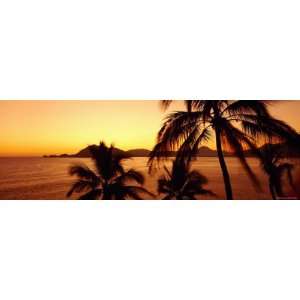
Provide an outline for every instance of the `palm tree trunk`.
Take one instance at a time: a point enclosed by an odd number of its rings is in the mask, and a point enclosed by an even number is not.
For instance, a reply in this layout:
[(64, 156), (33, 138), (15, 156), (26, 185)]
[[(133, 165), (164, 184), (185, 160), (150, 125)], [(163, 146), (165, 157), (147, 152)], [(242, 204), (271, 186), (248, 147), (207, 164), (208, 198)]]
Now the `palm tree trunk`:
[(275, 186), (275, 191), (278, 197), (281, 198), (283, 197), (283, 193), (281, 184), (281, 180), (279, 179), (277, 179), (274, 188)]
[(296, 187), (294, 181), (291, 169), (288, 169), (288, 177), (289, 183), (294, 192), (296, 191)]
[(232, 200), (233, 198), (232, 188), (230, 180), (230, 178), (227, 166), (225, 160), (222, 148), (220, 131), (217, 128), (215, 131), (216, 138), (216, 142), (217, 150), (220, 166), (222, 171), (225, 189), (226, 195), (227, 200)]
[(276, 193), (275, 194), (275, 189), (274, 189), (272, 181), (270, 180), (269, 182), (269, 186), (270, 192), (272, 196), (273, 200), (277, 200)]
[(107, 181), (105, 181), (102, 188), (103, 188), (103, 193), (101, 201), (102, 200), (112, 200), (111, 197), (111, 195), (110, 195)]

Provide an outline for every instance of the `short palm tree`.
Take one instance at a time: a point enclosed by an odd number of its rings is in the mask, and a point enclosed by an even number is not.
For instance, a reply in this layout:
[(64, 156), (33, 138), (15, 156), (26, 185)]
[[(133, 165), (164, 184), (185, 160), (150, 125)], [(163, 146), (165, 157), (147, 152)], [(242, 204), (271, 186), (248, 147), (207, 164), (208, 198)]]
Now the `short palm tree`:
[(293, 164), (286, 162), (282, 161), (286, 156), (283, 151), (282, 145), (274, 145), (268, 144), (261, 148), (259, 157), (260, 157), (261, 164), (263, 171), (267, 174), (269, 181), (269, 188), (273, 199), (277, 199), (284, 196), (282, 186), (283, 177), (286, 173), (290, 185), (294, 190), (295, 188), (293, 181), (292, 172), (294, 167)]
[(83, 164), (70, 166), (69, 172), (71, 176), (76, 175), (78, 179), (73, 184), (67, 195), (68, 198), (74, 193), (80, 193), (81, 195), (79, 199), (91, 200), (98, 199), (108, 200), (117, 199), (142, 199), (141, 194), (153, 197), (154, 195), (141, 186), (144, 184), (144, 176), (139, 172), (133, 169), (125, 170), (123, 166), (124, 160), (130, 158), (123, 153), (116, 152), (114, 146), (107, 147), (104, 142), (100, 142), (99, 146), (94, 145), (89, 148), (92, 160), (95, 166), (96, 173), (87, 166)]
[(190, 166), (190, 162), (185, 161), (179, 157), (175, 157), (177, 158), (172, 162), (172, 168), (170, 172), (168, 168), (164, 167), (165, 171), (165, 175), (161, 176), (158, 181), (158, 194), (165, 194), (163, 200), (168, 200), (172, 199), (179, 200), (194, 200), (197, 196), (204, 195), (208, 195), (215, 196), (215, 194), (209, 190), (203, 188), (203, 185), (207, 184), (207, 178), (199, 172), (195, 170), (191, 170)]
[[(157, 143), (150, 154), (149, 163), (150, 172), (151, 171), (154, 161), (158, 161), (166, 156), (169, 151), (178, 151), (178, 155), (189, 160), (193, 156), (197, 154), (200, 144), (210, 140), (214, 137), (219, 161), (223, 177), (226, 195), (227, 199), (233, 199), (233, 195), (230, 177), (223, 151), (226, 146), (238, 157), (242, 165), (254, 183), (258, 186), (259, 184), (246, 159), (243, 151), (250, 148), (253, 152), (257, 151), (257, 142), (276, 140), (284, 140), (296, 135), (295, 131), (285, 123), (272, 117), (268, 110), (268, 103), (271, 101), (221, 100), (185, 100), (186, 111), (175, 111), (167, 116), (157, 136)], [(172, 100), (165, 100), (161, 102), (165, 109), (171, 104)]]

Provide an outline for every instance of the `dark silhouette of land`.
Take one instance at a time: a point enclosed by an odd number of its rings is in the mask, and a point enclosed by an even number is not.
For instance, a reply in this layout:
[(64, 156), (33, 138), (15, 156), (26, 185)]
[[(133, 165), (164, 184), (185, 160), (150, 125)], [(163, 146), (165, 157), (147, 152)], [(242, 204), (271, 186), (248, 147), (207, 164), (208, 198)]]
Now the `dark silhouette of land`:
[[(114, 154), (119, 154), (126, 155), (129, 157), (149, 157), (151, 151), (147, 149), (139, 148), (141, 149), (133, 149), (125, 151), (118, 148), (114, 148)], [(49, 158), (66, 158), (70, 157), (89, 158), (91, 157), (90, 150), (94, 145), (90, 145), (76, 153), (77, 154), (72, 154), (50, 155), (45, 155), (42, 157)], [(213, 157), (217, 156), (217, 152), (205, 146), (201, 146), (199, 150), (197, 155), (199, 156), (208, 157)], [(175, 157), (176, 157), (177, 153), (176, 151), (166, 151), (165, 153), (164, 151), (164, 156)], [(229, 152), (225, 152), (226, 157), (227, 156), (233, 156), (233, 154)]]
[[(118, 148), (113, 148), (113, 154), (116, 155), (121, 155), (127, 157), (148, 157), (150, 152), (149, 150), (145, 149), (134, 149), (126, 151), (122, 150)], [(45, 155), (42, 157), (49, 158), (55, 158), (59, 157), (64, 158), (72, 157), (85, 158), (90, 158), (91, 156), (91, 149), (96, 145), (90, 145), (85, 148), (79, 151), (79, 152), (75, 154), (71, 154), (51, 155)]]
[[(141, 148), (137, 149), (133, 149), (125, 151), (118, 148), (114, 148), (114, 154), (121, 154), (130, 157), (149, 157), (151, 150)], [(75, 158), (73, 157), (82, 158), (91, 158), (90, 149), (95, 145), (90, 145), (75, 154), (48, 155), (42, 156), (45, 158)], [(200, 147), (196, 156), (203, 157), (218, 157), (217, 151), (205, 146)], [(292, 152), (289, 146), (284, 147), (281, 143), (276, 145), (281, 148), (281, 151), (283, 151), (282, 155), (286, 157), (300, 157), (300, 152)], [(176, 151), (166, 151), (163, 156), (170, 157), (176, 157), (177, 153)], [(243, 154), (247, 157), (251, 157), (255, 156), (251, 150), (246, 150)], [(229, 157), (235, 157), (235, 153), (224, 151), (224, 156)], [(262, 150), (270, 144), (266, 144), (258, 149)]]

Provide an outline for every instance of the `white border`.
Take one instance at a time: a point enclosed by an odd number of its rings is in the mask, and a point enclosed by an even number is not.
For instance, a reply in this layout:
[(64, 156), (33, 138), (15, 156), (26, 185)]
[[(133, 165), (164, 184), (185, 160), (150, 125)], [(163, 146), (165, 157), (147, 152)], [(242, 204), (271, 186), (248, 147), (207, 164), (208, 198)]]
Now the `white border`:
[(48, 2), (33, 0), (2, 0), (0, 6), (1, 45), (0, 50), (0, 99), (185, 99), (189, 98), (214, 99), (300, 99), (299, 83), (300, 55), (299, 32), (298, 1), (289, 0), (285, 1), (256, 0), (250, 1), (222, 0), (181, 1), (161, 0), (147, 1), (139, 0), (85, 1), (55, 0)]
[[(144, 1), (140, 0), (82, 1), (60, 0), (45, 1), (35, 0), (2, 0), (0, 4), (0, 99), (177, 99), (190, 98), (215, 99), (300, 99), (299, 82), (299, 2), (291, 0), (281, 1), (259, 0), (247, 1), (227, 0), (178, 1), (164, 0)], [(300, 268), (299, 251), (300, 202), (271, 201), (209, 202), (114, 202), (0, 201), (0, 299), (73, 299), (139, 299), (206, 299), (211, 300), (228, 299), (232, 300), (249, 299), (299, 299), (298, 277)]]
[(298, 237), (300, 201), (282, 201), (137, 201), (89, 201), (13, 201), (0, 203), (0, 229), (1, 237), (0, 260), (1, 299), (79, 299), (203, 299), (299, 299), (298, 276), (300, 264), (299, 255), (300, 246)]

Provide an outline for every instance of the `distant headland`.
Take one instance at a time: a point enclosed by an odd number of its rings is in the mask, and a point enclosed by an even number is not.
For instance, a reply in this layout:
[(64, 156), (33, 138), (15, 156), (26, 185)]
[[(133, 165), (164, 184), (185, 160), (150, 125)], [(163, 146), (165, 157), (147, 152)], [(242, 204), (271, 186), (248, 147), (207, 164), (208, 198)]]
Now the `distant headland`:
[[(82, 158), (87, 158), (91, 157), (90, 152), (90, 148), (94, 145), (90, 145), (76, 153), (77, 154), (71, 154), (49, 155), (45, 155), (42, 157), (47, 158), (75, 158), (73, 157)], [(114, 148), (115, 153), (118, 154), (122, 154), (129, 157), (149, 157), (149, 155), (151, 151), (150, 150), (141, 148), (128, 150), (127, 151), (121, 150), (123, 149)], [(204, 146), (199, 149), (197, 156), (212, 157), (218, 156), (216, 151), (209, 148), (209, 147)], [(171, 152), (166, 153), (166, 156), (175, 157), (177, 152), (173, 151), (175, 152), (169, 151)], [(232, 154), (226, 151), (225, 155), (229, 155), (232, 156)]]
[[(118, 148), (114, 148), (115, 153), (116, 155), (121, 154), (130, 157), (148, 157), (151, 151), (147, 149), (140, 148), (128, 150), (126, 151)], [(49, 155), (43, 155), (44, 158), (90, 158), (91, 156), (90, 152), (90, 148), (95, 145), (90, 145), (75, 154), (71, 154)], [(217, 151), (210, 148), (206, 146), (201, 146), (196, 156), (207, 157), (217, 157)], [(287, 147), (282, 151), (286, 152), (287, 156), (295, 157), (299, 157), (299, 153), (292, 153)], [(170, 152), (165, 153), (165, 156), (170, 157), (175, 157), (177, 152), (173, 151), (168, 151)], [(227, 157), (235, 157), (234, 153), (228, 151), (224, 151), (223, 154)], [(254, 156), (250, 150), (244, 151), (244, 155), (248, 157)], [(267, 144), (261, 147), (262, 150)], [(277, 146), (281, 146), (278, 143)]]
[[(79, 152), (75, 154), (71, 154), (51, 155), (45, 155), (42, 157), (47, 158), (66, 158), (70, 157), (70, 158), (74, 157), (83, 158), (87, 158), (91, 157), (90, 150), (90, 148), (94, 146), (95, 145), (90, 145), (85, 148), (79, 151)], [(150, 150), (144, 149), (134, 149), (126, 151), (116, 148), (114, 148), (114, 151), (116, 155), (119, 154), (125, 154), (125, 156), (132, 157), (148, 157), (150, 152)]]

